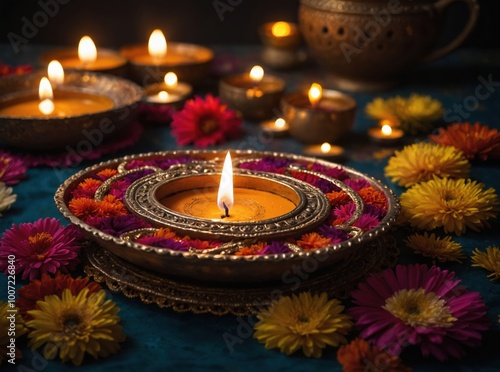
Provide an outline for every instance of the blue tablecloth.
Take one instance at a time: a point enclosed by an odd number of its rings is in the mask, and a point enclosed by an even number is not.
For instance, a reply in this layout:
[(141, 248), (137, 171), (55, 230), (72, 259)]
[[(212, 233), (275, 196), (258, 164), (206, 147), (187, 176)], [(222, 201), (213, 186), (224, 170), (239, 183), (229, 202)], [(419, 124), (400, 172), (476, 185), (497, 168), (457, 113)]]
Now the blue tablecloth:
[[(328, 348), (321, 359), (309, 359), (299, 354), (286, 356), (275, 350), (267, 350), (253, 338), (236, 317), (228, 316), (181, 314), (141, 302), (107, 290), (108, 294), (121, 309), (120, 313), (127, 339), (121, 352), (103, 360), (86, 359), (80, 371), (121, 370), (163, 370), (167, 368), (183, 370), (219, 370), (223, 371), (268, 370), (308, 371), (317, 370), (342, 370), (335, 358), (336, 349)], [(463, 263), (440, 264), (443, 268), (455, 271), (463, 284), (471, 290), (480, 292), (489, 310), (488, 314), (493, 324), (491, 330), (484, 334), (483, 346), (478, 349), (470, 349), (467, 357), (461, 360), (439, 363), (432, 359), (423, 359), (417, 351), (405, 351), (402, 355), (404, 362), (416, 371), (440, 370), (445, 371), (492, 371), (500, 369), (500, 357), (497, 350), (500, 331), (497, 316), (500, 312), (500, 284), (487, 280), (486, 271), (470, 266), (470, 256), (473, 249), (500, 244), (500, 223), (494, 220), (492, 228), (479, 233), (470, 232), (456, 239), (462, 244), (468, 257)], [(452, 109), (455, 104), (463, 104), (467, 96), (475, 96), (482, 79), (500, 81), (500, 53), (495, 51), (464, 50), (457, 51), (441, 61), (425, 65), (411, 73), (399, 87), (379, 95), (386, 97), (397, 95), (407, 96), (413, 92), (430, 95), (442, 102), (445, 108)], [(19, 199), (0, 221), (0, 233), (15, 223), (31, 222), (44, 217), (62, 218), (53, 202), (54, 192), (63, 180), (93, 162), (85, 162), (77, 166), (55, 170), (49, 167), (29, 169), (25, 180), (13, 187)], [(376, 160), (372, 155), (378, 148), (367, 141), (364, 135), (369, 127), (376, 124), (364, 115), (363, 108), (377, 95), (357, 92), (354, 96), (359, 106), (353, 136), (343, 144), (349, 153), (345, 164), (377, 178), (388, 184), (399, 194), (403, 191), (384, 177), (383, 169), (388, 159)], [(218, 148), (237, 148), (302, 153), (302, 145), (290, 138), (278, 139), (265, 143), (257, 139), (258, 127), (255, 123), (244, 122), (245, 137), (228, 143)], [(177, 148), (168, 127), (146, 127), (141, 140), (134, 147), (101, 159), (105, 160), (128, 154)], [(477, 122), (500, 128), (500, 91), (497, 86), (491, 86), (491, 96), (481, 100), (477, 110), (465, 112), (468, 121)], [(279, 74), (287, 80), (287, 90), (291, 92), (299, 83), (325, 82), (323, 73), (314, 63), (299, 69)], [(39, 353), (23, 349), (24, 359), (18, 361), (17, 370), (42, 370), (59, 371), (73, 369), (72, 365), (45, 361)], [(500, 168), (498, 164), (473, 164), (471, 177), (500, 192)], [(36, 56), (47, 47), (28, 45), (24, 52), (15, 55), (7, 45), (1, 45), (0, 60), (8, 64), (36, 63)], [(217, 55), (234, 56), (243, 67), (250, 67), (258, 61), (260, 47), (218, 47)], [(400, 241), (400, 263), (432, 263), (427, 259), (414, 254)], [(241, 342), (228, 347), (222, 336), (228, 333), (240, 337)], [(6, 298), (8, 280), (0, 274), (0, 298)], [(204, 90), (216, 92), (216, 79)]]

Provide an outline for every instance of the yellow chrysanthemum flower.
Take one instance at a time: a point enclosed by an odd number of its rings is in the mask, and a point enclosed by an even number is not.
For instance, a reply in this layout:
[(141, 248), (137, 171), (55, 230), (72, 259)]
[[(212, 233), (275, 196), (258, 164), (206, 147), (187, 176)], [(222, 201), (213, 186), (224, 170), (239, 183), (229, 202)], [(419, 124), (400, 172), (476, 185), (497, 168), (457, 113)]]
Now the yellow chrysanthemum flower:
[(349, 316), (341, 313), (345, 309), (337, 299), (328, 300), (327, 293), (312, 296), (309, 292), (304, 292), (297, 295), (287, 296), (273, 302), (270, 307), (257, 315), (259, 321), (255, 326), (255, 332), (254, 336), (259, 342), (264, 343), (267, 349), (279, 348), (281, 352), (290, 355), (300, 348), (307, 357), (321, 357), (323, 349), (328, 345), (336, 347), (340, 344), (347, 343), (345, 336), (352, 327), (352, 323)]
[(415, 185), (401, 195), (400, 200), (402, 208), (402, 218), (413, 226), (425, 230), (431, 230), (436, 228), (443, 227), (445, 233), (453, 233), (460, 235), (465, 232), (468, 227), (476, 232), (489, 225), (488, 220), (496, 217), (499, 210), (499, 200), (494, 188), (484, 189), (484, 184), (464, 179), (435, 178), (435, 179)]
[(415, 252), (442, 262), (451, 261), (461, 262), (464, 257), (464, 253), (461, 244), (454, 242), (450, 236), (447, 236), (443, 238), (436, 237), (435, 233), (430, 235), (426, 233), (422, 234), (414, 234), (408, 237), (406, 241), (407, 246)]
[(477, 248), (473, 251), (472, 260), (472, 267), (481, 267), (491, 272), (487, 277), (493, 280), (498, 280), (500, 277), (500, 248), (493, 246), (487, 247), (485, 252), (480, 252)]
[(385, 168), (385, 175), (393, 181), (401, 186), (407, 187), (423, 181), (427, 181), (435, 177), (464, 178), (469, 176), (470, 170), (470, 164), (461, 151), (453, 147), (439, 145), (421, 142), (404, 147), (402, 151), (396, 151), (394, 156), (389, 159), (388, 164)]
[[(0, 301), (0, 365), (6, 360), (12, 359), (12, 355), (8, 355), (14, 352), (16, 361), (23, 356), (17, 346), (11, 347), (11, 338), (17, 338), (26, 333), (27, 331), (22, 318), (19, 312), (19, 309), (11, 306), (9, 302)], [(13, 316), (12, 321), (11, 320), (10, 316)]]
[(117, 352), (120, 348), (119, 342), (125, 341), (125, 336), (119, 323), (121, 318), (117, 314), (119, 309), (112, 300), (105, 300), (106, 295), (104, 289), (88, 295), (88, 289), (84, 289), (75, 296), (66, 288), (61, 297), (54, 295), (46, 296), (44, 300), (36, 302), (40, 310), (27, 311), (34, 318), (26, 324), (33, 329), (28, 336), (30, 340), (28, 346), (35, 350), (45, 344), (43, 356), (47, 359), (54, 359), (58, 353), (63, 362), (71, 361), (75, 365), (81, 365), (86, 352), (95, 358), (104, 357)]
[(393, 124), (398, 126), (406, 132), (413, 134), (420, 132), (426, 132), (432, 128), (432, 124), (443, 115), (444, 110), (440, 101), (436, 100), (429, 96), (416, 94), (413, 94), (408, 98), (398, 96), (386, 99), (378, 98), (367, 104), (365, 111), (368, 116), (380, 120), (390, 120)]

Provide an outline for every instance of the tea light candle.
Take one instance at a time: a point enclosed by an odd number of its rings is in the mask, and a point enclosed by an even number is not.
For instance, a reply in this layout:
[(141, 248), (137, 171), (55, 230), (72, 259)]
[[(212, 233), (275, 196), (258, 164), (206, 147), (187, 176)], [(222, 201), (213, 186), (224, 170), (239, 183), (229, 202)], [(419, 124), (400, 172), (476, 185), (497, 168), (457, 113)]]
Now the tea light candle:
[(208, 75), (210, 67), (214, 54), (210, 49), (192, 44), (168, 42), (160, 29), (154, 29), (150, 36), (147, 45), (137, 45), (127, 46), (121, 49), (121, 54), (131, 63), (131, 71), (135, 80), (145, 86), (150, 85), (151, 81), (158, 82), (162, 80), (164, 75), (168, 72), (173, 72), (178, 76), (179, 80), (193, 84), (198, 82)]
[(172, 72), (167, 72), (162, 83), (153, 84), (145, 88), (145, 96), (144, 101), (148, 103), (161, 104), (166, 104), (177, 107), (182, 106), (183, 102), (192, 94), (192, 87), (190, 84), (183, 82), (179, 82), (176, 74)]
[(302, 38), (297, 24), (283, 21), (265, 23), (259, 27), (259, 33), (261, 40), (265, 47), (261, 55), (261, 59), (265, 64), (277, 69), (293, 67), (306, 60), (306, 53), (300, 49)]
[(290, 134), (301, 142), (313, 144), (321, 143), (325, 141), (330, 142), (334, 142), (347, 133), (353, 127), (356, 109), (356, 101), (351, 97), (338, 91), (323, 89), (318, 83), (313, 83), (307, 92), (295, 92), (285, 97), (282, 101), (282, 107), (284, 118), (290, 125)]
[(97, 49), (92, 39), (88, 36), (83, 36), (80, 40), (77, 50), (73, 49), (65, 49), (52, 52), (46, 53), (41, 56), (41, 60), (45, 64), (53, 60), (58, 60), (61, 64), (63, 68), (72, 70), (87, 71), (111, 73), (120, 75), (124, 74), (127, 60), (114, 51), (107, 49)]
[(279, 103), (285, 88), (285, 84), (284, 80), (275, 76), (265, 74), (263, 68), (257, 65), (253, 67), (249, 73), (245, 73), (228, 76), (221, 80), (219, 86), (219, 93), (222, 100), (227, 103), (230, 108), (240, 111), (244, 118), (254, 120), (260, 120), (267, 119), (273, 116), (273, 109), (279, 108)]
[(381, 127), (373, 128), (369, 129), (368, 134), (371, 139), (375, 142), (382, 144), (389, 145), (393, 145), (399, 142), (405, 133), (400, 129), (396, 128), (392, 128), (390, 121), (385, 120), (381, 122)]
[[(268, 191), (251, 188), (248, 182), (238, 182), (248, 187), (234, 186), (234, 179), (230, 154), (227, 152), (218, 188), (205, 185), (201, 188), (191, 188), (170, 194), (160, 200), (163, 205), (172, 210), (182, 214), (210, 220), (230, 223), (235, 222), (258, 221), (277, 217), (290, 212), (296, 208), (296, 204), (285, 196), (276, 194)], [(194, 184), (199, 183), (194, 176)]]
[(271, 120), (262, 122), (261, 125), (261, 129), (265, 132), (272, 134), (274, 137), (278, 137), (285, 136), (288, 134), (289, 130), (289, 126), (283, 118), (278, 118), (275, 120)]
[(327, 142), (320, 145), (314, 145), (306, 146), (303, 152), (305, 155), (315, 157), (327, 159), (338, 159), (344, 156), (345, 151), (343, 147), (332, 145)]

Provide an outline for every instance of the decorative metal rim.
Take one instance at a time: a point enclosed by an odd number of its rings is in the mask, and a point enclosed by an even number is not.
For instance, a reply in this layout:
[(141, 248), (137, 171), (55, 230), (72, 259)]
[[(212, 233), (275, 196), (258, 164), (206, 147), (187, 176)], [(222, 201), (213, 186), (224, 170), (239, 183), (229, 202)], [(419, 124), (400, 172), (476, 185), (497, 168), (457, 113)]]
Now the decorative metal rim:
[(186, 156), (211, 157), (222, 156), (225, 150), (176, 150), (175, 151), (153, 152), (127, 156), (93, 165), (77, 173), (66, 180), (57, 190), (54, 197), (56, 206), (64, 217), (97, 239), (113, 243), (124, 248), (164, 256), (181, 257), (187, 260), (191, 260), (253, 262), (293, 260), (300, 258), (314, 257), (318, 255), (326, 255), (343, 250), (350, 249), (353, 245), (367, 242), (387, 231), (395, 221), (400, 210), (400, 205), (398, 199), (390, 188), (378, 180), (349, 167), (319, 159), (294, 154), (273, 152), (258, 152), (251, 150), (230, 150), (239, 157), (280, 157), (297, 161), (302, 161), (320, 164), (329, 167), (336, 166), (347, 172), (352, 176), (363, 178), (384, 193), (387, 199), (388, 207), (388, 212), (379, 225), (367, 234), (358, 234), (347, 240), (318, 250), (266, 255), (254, 255), (244, 256), (213, 254), (188, 251), (186, 252), (148, 246), (119, 238), (102, 232), (86, 224), (71, 213), (65, 200), (67, 196), (69, 186), (82, 179), (88, 173), (101, 169), (140, 158), (149, 158), (161, 156)]
[[(331, 12), (352, 14), (369, 15), (377, 14), (381, 7), (387, 8), (387, 0), (373, 1), (363, 0), (365, 1), (339, 0), (334, 1), (326, 0), (300, 0), (301, 5), (304, 5), (318, 10)], [(420, 1), (417, 5), (410, 0), (402, 1), (397, 5), (399, 5), (399, 11), (393, 15), (396, 15), (410, 13), (415, 13), (430, 12), (430, 14), (435, 11), (434, 4), (435, 0)]]

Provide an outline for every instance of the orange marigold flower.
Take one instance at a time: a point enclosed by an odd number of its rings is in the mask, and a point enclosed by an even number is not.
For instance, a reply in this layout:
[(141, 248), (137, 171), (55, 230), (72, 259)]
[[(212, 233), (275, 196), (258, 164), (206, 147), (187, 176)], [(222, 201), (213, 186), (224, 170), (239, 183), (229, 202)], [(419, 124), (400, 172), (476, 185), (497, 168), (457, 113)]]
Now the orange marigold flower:
[(235, 254), (235, 255), (242, 256), (249, 255), (253, 255), (260, 251), (266, 247), (267, 243), (263, 241), (260, 241), (250, 246), (243, 247), (238, 250)]
[(346, 345), (341, 345), (337, 353), (337, 360), (342, 366), (344, 372), (361, 372), (365, 371), (384, 372), (407, 372), (412, 370), (401, 363), (402, 362), (398, 356), (391, 355), (375, 346), (370, 345), (367, 341), (358, 338)]
[(178, 239), (178, 237), (175, 232), (168, 228), (160, 228), (160, 229), (156, 231), (153, 235), (153, 237), (169, 239)]
[(92, 217), (99, 216), (100, 210), (99, 206), (96, 201), (92, 199), (84, 197), (79, 198), (74, 198), (70, 201), (69, 206), (69, 210), (78, 218), (84, 221), (88, 220), (88, 218)]
[(330, 245), (331, 240), (315, 232), (302, 235), (301, 240), (298, 240), (297, 243), (301, 248), (307, 251), (314, 250), (325, 247)]
[(438, 134), (428, 136), (432, 141), (439, 144), (447, 146), (452, 146), (464, 152), (465, 156), (469, 159), (478, 159), (483, 160), (500, 158), (500, 133), (497, 128), (491, 129), (487, 125), (482, 125), (478, 122), (472, 125), (470, 122), (452, 124), (445, 128), (440, 128)]
[(97, 176), (103, 179), (107, 179), (112, 177), (119, 173), (118, 172), (116, 169), (109, 168), (107, 168), (102, 170), (97, 173)]
[(103, 182), (100, 180), (99, 180), (92, 178), (86, 178), (83, 182), (79, 183), (78, 186), (79, 189), (88, 190), (94, 190), (98, 188)]
[(124, 215), (129, 214), (124, 204), (120, 201), (113, 195), (107, 195), (102, 201), (98, 202), (99, 213), (98, 216), (106, 218)]
[(344, 205), (350, 202), (351, 202), (351, 198), (343, 191), (339, 191), (333, 191), (329, 193), (326, 194), (326, 196), (330, 202), (333, 207), (339, 206), (340, 205)]
[(371, 186), (365, 188), (358, 191), (359, 195), (366, 204), (370, 204), (378, 207), (385, 211), (387, 208), (387, 200), (384, 194)]

